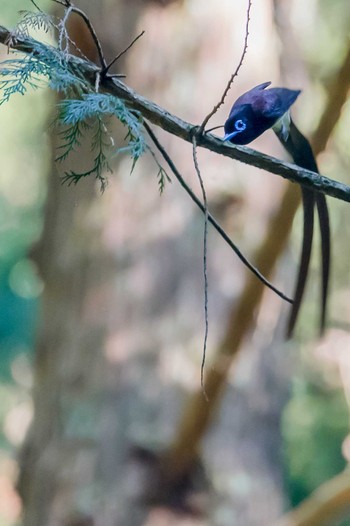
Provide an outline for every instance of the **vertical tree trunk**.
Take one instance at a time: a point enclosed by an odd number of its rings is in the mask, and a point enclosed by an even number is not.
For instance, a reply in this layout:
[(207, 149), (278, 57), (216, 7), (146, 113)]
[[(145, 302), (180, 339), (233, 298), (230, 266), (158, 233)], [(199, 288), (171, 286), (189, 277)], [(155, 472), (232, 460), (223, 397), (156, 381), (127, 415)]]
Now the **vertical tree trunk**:
[[(45, 285), (34, 368), (35, 377), (34, 396), (34, 420), (22, 451), (19, 487), (24, 506), (24, 526), (44, 526), (79, 524), (96, 524), (92, 514), (98, 468), (100, 395), (102, 390), (103, 352), (110, 301), (110, 283), (116, 270), (110, 253), (103, 240), (105, 202), (93, 178), (88, 178), (75, 186), (61, 185), (62, 167), (53, 164), (49, 180), (43, 235), (35, 254)], [(134, 33), (141, 7), (140, 2), (119, 0), (112, 3), (107, 1), (89, 3), (89, 15), (100, 37), (107, 57), (113, 56), (129, 43)], [(90, 36), (80, 18), (73, 14), (68, 23), (71, 38), (90, 60), (96, 59), (96, 52)], [(69, 169), (81, 170), (81, 159), (87, 164), (94, 162), (88, 147), (83, 145), (77, 157), (69, 160)], [(52, 138), (52, 155), (54, 158), (58, 141), (56, 134)]]

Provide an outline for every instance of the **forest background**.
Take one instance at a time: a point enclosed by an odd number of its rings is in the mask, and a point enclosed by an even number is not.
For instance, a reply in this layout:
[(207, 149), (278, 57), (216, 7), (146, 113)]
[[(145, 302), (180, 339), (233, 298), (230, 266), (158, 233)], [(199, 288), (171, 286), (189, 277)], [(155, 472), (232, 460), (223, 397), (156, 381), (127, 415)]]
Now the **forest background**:
[[(315, 247), (306, 299), (293, 342), (283, 341), (288, 305), (266, 289), (259, 307), (251, 303), (252, 315), (232, 354), (234, 358), (221, 395), (201, 438), (201, 458), (207, 477), (197, 473), (192, 487), (174, 503), (160, 497), (145, 505), (150, 474), (142, 463), (178, 439), (191, 403), (202, 395), (200, 379), (204, 326), (203, 287), (203, 218), (174, 179), (159, 196), (157, 168), (151, 156), (142, 158), (130, 176), (131, 161), (127, 154), (118, 156), (104, 194), (94, 180), (81, 180), (77, 186), (61, 185), (62, 167), (53, 161), (59, 140), (51, 126), (56, 97), (47, 90), (37, 90), (0, 106), (3, 135), (0, 142), (0, 424), (0, 525), (84, 524), (165, 526), (169, 524), (270, 525), (306, 499), (321, 485), (344, 471), (349, 458), (350, 335), (350, 228), (348, 204), (329, 198), (334, 256), (328, 328), (321, 341), (317, 336), (319, 297), (319, 249)], [(247, 2), (186, 0), (178, 1), (105, 0), (76, 3), (89, 14), (109, 59), (121, 50), (143, 29), (146, 33), (124, 57), (120, 67), (131, 87), (187, 121), (199, 124), (221, 95), (228, 78), (238, 64), (244, 44)], [(300, 0), (261, 0), (252, 3), (247, 56), (224, 105), (212, 120), (212, 126), (224, 123), (233, 101), (244, 91), (264, 81), (303, 91), (292, 111), (295, 120), (314, 145), (321, 173), (349, 185), (350, 105), (342, 102), (350, 84), (349, 50), (350, 6), (348, 0), (310, 0), (306, 3)], [(205, 151), (197, 151), (210, 209), (244, 253), (254, 259), (276, 215), (289, 184), (277, 176)], [(217, 352), (237, 331), (237, 318), (248, 277), (243, 265), (212, 230), (208, 231), (209, 335), (206, 371), (210, 371)], [(298, 212), (291, 237), (270, 279), (290, 294), (299, 252), (302, 219)], [(201, 195), (193, 164), (191, 145), (155, 130), (191, 186)], [(0, 1), (0, 24), (12, 28), (20, 18), (18, 10), (33, 8), (28, 0)], [(70, 34), (87, 56), (96, 57), (79, 18), (71, 19)], [(279, 158), (286, 158), (272, 133), (266, 133), (251, 146)], [(88, 147), (69, 163), (77, 167), (90, 158)], [(328, 524), (340, 524), (334, 506)], [(54, 3), (42, 1), (39, 6), (53, 12)], [(122, 142), (123, 131), (115, 126), (115, 137)], [(3, 61), (8, 50), (1, 48)]]

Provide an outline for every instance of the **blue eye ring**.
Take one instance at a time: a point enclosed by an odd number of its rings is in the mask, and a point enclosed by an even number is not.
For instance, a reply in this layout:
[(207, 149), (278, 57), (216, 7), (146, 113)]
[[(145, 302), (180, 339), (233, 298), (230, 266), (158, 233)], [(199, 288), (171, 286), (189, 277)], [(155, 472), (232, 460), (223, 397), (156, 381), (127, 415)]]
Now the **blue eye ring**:
[(241, 119), (239, 119), (235, 121), (234, 126), (237, 131), (241, 132), (245, 130), (246, 128), (246, 123)]

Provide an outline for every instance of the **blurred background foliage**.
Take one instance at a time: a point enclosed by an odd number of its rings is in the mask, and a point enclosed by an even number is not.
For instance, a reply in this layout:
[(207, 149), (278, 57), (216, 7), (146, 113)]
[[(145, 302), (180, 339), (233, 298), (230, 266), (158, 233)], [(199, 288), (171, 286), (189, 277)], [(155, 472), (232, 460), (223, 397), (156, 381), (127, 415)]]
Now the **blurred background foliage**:
[(348, 432), (348, 419), (349, 411), (343, 394), (340, 390), (330, 389), (325, 384), (315, 385), (311, 378), (305, 375), (304, 378), (296, 378), (291, 400), (285, 409), (283, 417), (284, 423), (285, 454), (287, 475), (287, 483), (291, 501), (294, 506), (298, 504), (325, 481), (340, 472), (346, 466), (342, 450), (342, 444)]
[[(29, 353), (33, 345), (33, 338), (37, 313), (38, 300), (42, 287), (34, 265), (28, 256), (31, 247), (40, 236), (42, 220), (42, 207), (45, 197), (44, 173), (47, 169), (49, 156), (46, 127), (48, 111), (45, 93), (30, 93), (27, 100), (21, 96), (1, 108), (1, 116), (4, 132), (0, 146), (2, 164), (1, 177), (1, 205), (0, 270), (1, 304), (0, 337), (2, 354), (1, 367), (1, 376), (8, 381), (11, 377), (10, 367), (13, 360), (19, 352)], [(12, 27), (18, 18), (18, 10), (24, 7), (27, 2), (1, 3), (1, 24)], [(2, 59), (6, 59), (6, 51), (4, 47), (1, 51)]]
[[(14, 487), (18, 468), (16, 456), (32, 416), (32, 361), (43, 283), (30, 253), (41, 234), (48, 172), (50, 164), (50, 140), (48, 127), (53, 99), (41, 90), (13, 100), (0, 108), (2, 129), (0, 148), (0, 422), (0, 526), (12, 526), (18, 523), (21, 506)], [(318, 253), (314, 251), (313, 273), (300, 325), (300, 345), (293, 348), (293, 362), (290, 394), (283, 411), (281, 428), (282, 436), (286, 502), (297, 505), (322, 483), (341, 471), (345, 467), (350, 455), (345, 445), (349, 429), (350, 379), (346, 368), (350, 359), (350, 242), (349, 205), (331, 200), (334, 264), (329, 330), (325, 342), (314, 342), (315, 316), (318, 300)], [(324, 104), (326, 88), (340, 65), (349, 45), (350, 19), (350, 0), (307, 0), (289, 0), (290, 23), (297, 41), (304, 77), (298, 77), (295, 87), (304, 89), (302, 110), (297, 117), (304, 129), (311, 135)], [(193, 28), (193, 35), (164, 43), (163, 55), (152, 74), (163, 77), (157, 85), (158, 95), (165, 89), (162, 104), (189, 121), (201, 118), (217, 99), (223, 85), (197, 85), (193, 77), (206, 67), (206, 55), (195, 46), (198, 29)], [(236, 182), (227, 184), (226, 173), (223, 182), (217, 174), (217, 161), (207, 156), (206, 175), (209, 191), (213, 192), (213, 208), (225, 202), (227, 213), (237, 215), (227, 223), (246, 251), (251, 251), (261, 233), (260, 218), (251, 216), (256, 204), (253, 195), (257, 182), (246, 182), (249, 167), (235, 167)], [(275, 8), (269, 0), (253, 1), (252, 14), (253, 22), (246, 64), (241, 71), (236, 90), (264, 80), (278, 80), (282, 47), (276, 34), (271, 34), (274, 43), (266, 54), (271, 66), (255, 63), (256, 41), (265, 42), (255, 18), (254, 9), (269, 17)], [(350, 104), (346, 103), (328, 148), (319, 158), (321, 172), (349, 184), (350, 152)], [(186, 0), (182, 9), (182, 19), (173, 7), (169, 6), (166, 21), (175, 33), (192, 20), (204, 20), (203, 11), (207, 12), (207, 33), (205, 45), (209, 50), (217, 35), (209, 30), (209, 20), (214, 21), (219, 4), (214, 1)], [(165, 382), (182, 375), (189, 386), (199, 378), (201, 323), (199, 316), (197, 334), (189, 333), (192, 361), (187, 372), (182, 369), (189, 364), (181, 357), (173, 364), (179, 373), (167, 375)], [(18, 19), (18, 10), (32, 8), (27, 0), (0, 0), (0, 24), (12, 27)], [(143, 87), (142, 70), (150, 66), (143, 51), (134, 49), (130, 57), (130, 71), (139, 62), (139, 72), (130, 78), (145, 95), (152, 84), (152, 75), (148, 73)], [(181, 70), (170, 76), (166, 58), (176, 65), (176, 45), (183, 54), (185, 45), (196, 57), (196, 71), (184, 63)], [(269, 215), (272, 188), (280, 195), (279, 183), (270, 183), (269, 175), (264, 175), (268, 188), (257, 211)], [(236, 32), (235, 42), (240, 48), (244, 26), (245, 2), (241, 2), (240, 16), (230, 21)], [(301, 221), (298, 215), (287, 259), (293, 259), (298, 252), (300, 241), (298, 233)], [(130, 178), (126, 174), (123, 184), (127, 188), (140, 181), (142, 168)], [(217, 76), (224, 81), (231, 71), (230, 42), (226, 46), (228, 68)], [(285, 271), (281, 270), (282, 282), (288, 282), (291, 265), (285, 261)], [(90, 417), (77, 418), (82, 435)], [(193, 108), (189, 94), (197, 91), (199, 107)], [(198, 217), (190, 226), (198, 233), (203, 225)], [(221, 331), (214, 312), (212, 335)], [(196, 234), (195, 245), (187, 246), (187, 250), (202, 250)], [(218, 125), (229, 108), (229, 103), (217, 117)], [(175, 183), (165, 188), (170, 201)], [(172, 149), (177, 156), (183, 147), (181, 143)], [(42, 9), (50, 7), (50, 1), (40, 1)], [(249, 353), (254, 346), (254, 341), (242, 350)], [(156, 180), (146, 176), (156, 192)], [(1, 47), (1, 57), (6, 60), (6, 49)], [(208, 79), (213, 75), (210, 70), (202, 75)], [(152, 32), (149, 28), (151, 45), (155, 45)], [(255, 64), (260, 78), (253, 77)], [(267, 320), (267, 326), (276, 329), (274, 323)], [(272, 152), (262, 141), (262, 149)], [(225, 300), (217, 317), (224, 312)], [(170, 324), (160, 316), (159, 323)], [(88, 2), (80, 4), (88, 11)], [(231, 2), (222, 2), (228, 10)], [(144, 38), (142, 46), (147, 48), (148, 42)], [(280, 345), (279, 352), (288, 352)], [(188, 166), (186, 158), (180, 164)], [(223, 162), (222, 171), (229, 166)], [(280, 308), (273, 305), (273, 313)], [(146, 165), (149, 173), (155, 171)]]
[[(45, 180), (50, 155), (47, 130), (48, 106), (48, 97), (45, 92), (28, 94), (28, 98), (20, 97), (1, 107), (1, 120), (3, 132), (0, 144), (0, 301), (0, 347), (1, 351), (0, 372), (0, 425), (1, 429), (0, 442), (0, 526), (14, 524), (20, 508), (19, 501), (11, 486), (17, 475), (16, 456), (15, 451), (22, 441), (31, 417), (32, 407), (30, 393), (32, 381), (31, 369), (40, 297), (43, 287), (42, 281), (30, 256), (30, 249), (40, 236), (42, 225), (42, 209), (46, 195)], [(13, 27), (18, 20), (20, 9), (30, 9), (28, 2), (15, 0), (11, 2), (0, 0), (1, 24), (7, 27)], [(6, 60), (6, 49), (1, 47), (1, 59)]]

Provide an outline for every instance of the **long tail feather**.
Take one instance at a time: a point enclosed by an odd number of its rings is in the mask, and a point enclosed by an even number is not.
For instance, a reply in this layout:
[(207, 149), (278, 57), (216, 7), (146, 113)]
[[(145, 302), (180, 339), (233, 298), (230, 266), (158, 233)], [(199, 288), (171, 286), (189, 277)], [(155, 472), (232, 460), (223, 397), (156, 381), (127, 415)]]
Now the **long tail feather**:
[(291, 310), (287, 330), (287, 337), (290, 338), (293, 332), (301, 305), (303, 297), (309, 269), (314, 229), (314, 211), (315, 199), (314, 192), (302, 188), (302, 194), (304, 218), (303, 227), (303, 235), (302, 250), (298, 272), (293, 304)]
[(322, 268), (322, 302), (321, 307), (320, 330), (321, 335), (323, 334), (325, 327), (326, 313), (328, 293), (329, 284), (330, 268), (331, 241), (330, 232), (330, 224), (328, 208), (326, 198), (323, 194), (317, 193), (315, 194), (321, 235), (321, 246)]
[[(326, 198), (323, 194), (302, 188), (302, 192), (304, 215), (304, 227), (302, 253), (298, 274), (294, 303), (291, 312), (287, 333), (288, 338), (292, 335), (302, 300), (310, 264), (311, 248), (313, 238), (314, 216), (315, 203), (317, 207), (321, 238), (322, 270), (322, 294), (320, 328), (321, 335), (324, 329), (326, 314), (329, 281), (331, 244), (330, 235), (330, 225), (328, 209)], [(287, 138), (277, 130), (275, 130), (278, 137), (281, 142), (293, 159), (295, 163), (302, 167), (318, 173), (318, 167), (309, 142), (298, 129), (291, 119), (289, 133)]]

